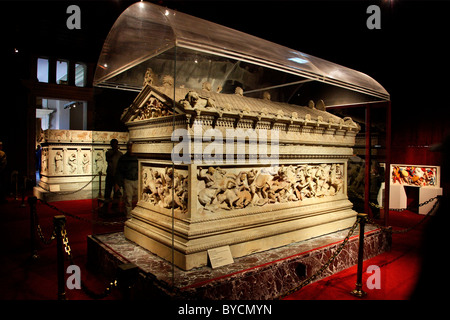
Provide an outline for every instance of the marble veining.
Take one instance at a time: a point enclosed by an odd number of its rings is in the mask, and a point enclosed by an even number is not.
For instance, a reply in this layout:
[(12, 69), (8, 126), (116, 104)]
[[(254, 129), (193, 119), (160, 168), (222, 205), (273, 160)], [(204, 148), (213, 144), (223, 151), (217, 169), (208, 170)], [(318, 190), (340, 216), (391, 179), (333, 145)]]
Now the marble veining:
[[(329, 258), (338, 248), (349, 231), (343, 230), (334, 233), (235, 259), (233, 264), (228, 265), (215, 269), (207, 266), (185, 271), (130, 241), (125, 238), (122, 232), (90, 236), (94, 241), (101, 244), (105, 254), (116, 256), (120, 261), (126, 261), (136, 264), (147, 279), (154, 284), (155, 280), (167, 290), (172, 297), (180, 297), (190, 299), (231, 299), (235, 300), (256, 299), (272, 299), (295, 287), (304, 279), (314, 274)], [(347, 268), (357, 263), (358, 243), (358, 228), (339, 255), (316, 281)], [(368, 224), (365, 234), (365, 260), (390, 249), (390, 239), (389, 235)], [(298, 270), (303, 270), (306, 274), (299, 274)], [(103, 259), (109, 263), (112, 259)], [(96, 266), (103, 269), (105, 266)]]

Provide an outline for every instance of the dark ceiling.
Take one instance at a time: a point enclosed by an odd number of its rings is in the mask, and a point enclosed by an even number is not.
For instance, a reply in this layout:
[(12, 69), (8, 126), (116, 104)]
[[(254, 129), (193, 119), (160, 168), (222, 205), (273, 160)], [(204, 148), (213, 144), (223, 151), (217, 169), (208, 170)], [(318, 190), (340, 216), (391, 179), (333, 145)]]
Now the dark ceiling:
[[(391, 94), (393, 100), (400, 104), (412, 104), (429, 99), (442, 101), (447, 86), (440, 81), (449, 73), (448, 57), (450, 52), (446, 39), (449, 29), (447, 19), (450, 8), (449, 1), (268, 1), (151, 1), (161, 5), (224, 25), (366, 73), (382, 84)], [(31, 54), (55, 56), (95, 63), (108, 32), (119, 15), (135, 1), (0, 1), (1, 7), (4, 54), (12, 55), (15, 47), (22, 57)], [(66, 26), (67, 15), (66, 10), (70, 4), (77, 4), (81, 10), (81, 30), (69, 30)], [(370, 4), (378, 4), (381, 10), (381, 30), (369, 30), (365, 24), (370, 15), (366, 11)], [(13, 72), (20, 78), (26, 77), (27, 67), (15, 65)]]

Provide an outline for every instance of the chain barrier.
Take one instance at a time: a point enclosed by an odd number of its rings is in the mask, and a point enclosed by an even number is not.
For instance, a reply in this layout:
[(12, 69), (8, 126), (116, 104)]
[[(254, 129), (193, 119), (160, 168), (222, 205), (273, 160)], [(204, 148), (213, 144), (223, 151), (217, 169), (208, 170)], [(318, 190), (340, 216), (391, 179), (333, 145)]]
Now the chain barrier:
[(30, 218), (32, 225), (32, 238), (34, 237), (34, 233), (36, 230), (38, 237), (44, 245), (50, 245), (56, 238), (56, 232), (54, 227), (49, 238), (48, 239), (44, 236), (41, 225), (39, 224), (39, 220), (36, 209), (36, 198), (33, 199), (29, 199), (30, 207), (31, 207)]
[(419, 207), (423, 206), (430, 203), (435, 200), (437, 200), (434, 204), (430, 211), (417, 223), (411, 227), (400, 230), (393, 230), (392, 227), (386, 227), (382, 226), (377, 223), (372, 219), (365, 215), (364, 217), (358, 217), (345, 238), (338, 248), (331, 256), (322, 266), (319, 270), (309, 277), (301, 282), (300, 284), (281, 295), (277, 299), (282, 299), (287, 296), (299, 290), (312, 282), (320, 276), (324, 272), (340, 253), (344, 248), (347, 243), (354, 232), (356, 228), (363, 218), (369, 223), (374, 225), (383, 231), (393, 233), (405, 233), (410, 231), (415, 228), (422, 223), (434, 212), (439, 203), (441, 196), (436, 196), (420, 204), (419, 203)]
[[(81, 287), (85, 293), (89, 296), (94, 299), (102, 299), (108, 296), (112, 293), (113, 289), (117, 287), (118, 285), (118, 281), (119, 280), (115, 279), (113, 281), (109, 282), (108, 286), (106, 287), (102, 293), (97, 293), (88, 288), (83, 280), (81, 280)], [(72, 251), (69, 243), (69, 239), (67, 235), (67, 231), (65, 225), (61, 228), (61, 232), (62, 242), (64, 246), (64, 250), (69, 260), (70, 264), (74, 264), (73, 260)]]
[(397, 230), (393, 230), (391, 226), (387, 227), (383, 226), (379, 224), (371, 218), (367, 217), (367, 222), (386, 232), (389, 232), (395, 234), (406, 233), (414, 229), (424, 222), (428, 217), (430, 217), (435, 210), (439, 204), (442, 196), (436, 196), (420, 204), (419, 203), (419, 207), (426, 205), (435, 200), (436, 200), (432, 207), (425, 216), (414, 225), (410, 227), (403, 229)]
[[(425, 205), (430, 203), (436, 199), (440, 198), (442, 196), (438, 195), (422, 203), (418, 204), (417, 208), (418, 207), (421, 207)], [(391, 208), (388, 210), (393, 211), (400, 212), (408, 210), (410, 211), (416, 208), (410, 207), (405, 207), (407, 208), (399, 209), (393, 209)], [(369, 205), (374, 208), (379, 209), (384, 209), (384, 207), (383, 206), (370, 201), (369, 200)], [(349, 190), (348, 193), (350, 193), (355, 197), (360, 199), (361, 200), (365, 201), (365, 198), (362, 196), (351, 190)]]
[[(373, 219), (368, 217), (367, 219), (368, 223), (374, 225), (378, 228), (382, 229), (384, 231), (397, 234), (398, 233), (406, 233), (412, 230), (424, 222), (435, 210), (439, 203), (442, 196), (438, 195), (431, 198), (417, 205), (418, 209), (419, 208), (426, 205), (436, 200), (437, 200), (433, 205), (433, 206), (430, 210), (421, 220), (411, 227), (399, 230), (393, 230), (391, 226), (387, 227), (383, 226), (379, 224)], [(403, 209), (389, 209), (390, 211), (401, 212), (408, 210), (410, 211), (416, 208), (408, 207)], [(374, 208), (379, 209), (384, 209), (384, 207), (369, 201), (369, 205)], [(351, 192), (353, 195), (362, 200), (365, 198), (355, 192)]]
[(81, 221), (92, 224), (105, 225), (121, 225), (125, 222), (121, 221), (102, 221), (93, 219), (89, 219), (84, 217), (81, 217), (71, 213), (65, 211), (41, 199), (38, 199), (41, 203), (56, 211), (57, 211), (62, 214), (78, 220)]
[(312, 282), (320, 276), (329, 266), (342, 251), (357, 227), (361, 219), (358, 217), (346, 236), (343, 241), (336, 250), (330, 257), (322, 266), (319, 270), (309, 277), (301, 282), (300, 284), (293, 288), (289, 290), (280, 296), (279, 295), (278, 299), (282, 299), (287, 296), (299, 290)]
[(38, 223), (36, 227), (39, 238), (43, 244), (48, 245), (50, 245), (56, 238), (56, 233), (55, 229), (53, 229), (50, 237), (48, 240), (44, 237), (41, 227)]
[[(430, 203), (435, 200), (437, 200), (429, 212), (417, 223), (411, 227), (400, 230), (392, 230), (392, 227), (385, 227), (378, 224), (372, 219), (368, 217), (360, 218), (359, 216), (340, 245), (330, 257), (322, 266), (322, 267), (309, 277), (303, 280), (300, 284), (281, 295), (277, 299), (281, 299), (299, 290), (312, 282), (322, 275), (323, 273), (342, 251), (348, 242), (360, 222), (361, 219), (365, 219), (369, 223), (374, 225), (384, 231), (392, 233), (405, 233), (410, 231), (419, 225), (434, 212), (440, 201), (441, 196), (436, 196), (418, 205), (420, 207)], [(118, 287), (118, 280), (114, 278), (108, 285), (102, 293), (96, 293), (91, 290), (81, 280), (81, 286), (84, 292), (94, 299), (102, 299), (108, 296), (112, 292), (114, 288)], [(40, 199), (39, 199), (42, 203), (63, 214), (79, 220), (90, 223), (110, 224), (123, 224), (123, 222), (106, 222), (80, 217), (66, 212)], [(65, 225), (61, 229), (61, 236), (65, 251), (71, 264), (73, 264), (73, 260), (72, 253)], [(37, 223), (37, 233), (42, 242), (48, 245), (56, 238), (56, 228), (54, 228), (49, 239), (45, 239), (40, 225)], [(368, 203), (372, 206), (376, 206), (378, 208), (384, 208), (373, 203)], [(395, 211), (403, 211), (408, 209), (396, 209)], [(37, 215), (35, 211), (34, 212), (36, 221), (37, 222)]]
[[(44, 245), (49, 245), (60, 236), (64, 251), (67, 256), (68, 260), (71, 265), (74, 265), (73, 257), (68, 235), (65, 225), (65, 216), (66, 214), (77, 219), (84, 221), (91, 222), (91, 220), (76, 216), (63, 211), (41, 200), (45, 204), (55, 209), (59, 212), (64, 214), (64, 216), (58, 216), (59, 220), (63, 219), (64, 223), (58, 222), (59, 225), (54, 221), (53, 229), (50, 238), (46, 239), (38, 222), (38, 217), (35, 206), (37, 201), (35, 200), (30, 202), (31, 210), (31, 218), (34, 219), (34, 226), (39, 238)], [(110, 281), (102, 293), (96, 293), (88, 288), (81, 278), (81, 287), (87, 295), (94, 299), (102, 299), (111, 294), (114, 288), (118, 287), (119, 283), (117, 279)], [(65, 299), (65, 294), (63, 288), (58, 288), (58, 297), (61, 299)], [(33, 247), (32, 250), (37, 257), (35, 251)], [(58, 270), (58, 272), (64, 272), (64, 270)], [(60, 233), (58, 236), (58, 230)]]

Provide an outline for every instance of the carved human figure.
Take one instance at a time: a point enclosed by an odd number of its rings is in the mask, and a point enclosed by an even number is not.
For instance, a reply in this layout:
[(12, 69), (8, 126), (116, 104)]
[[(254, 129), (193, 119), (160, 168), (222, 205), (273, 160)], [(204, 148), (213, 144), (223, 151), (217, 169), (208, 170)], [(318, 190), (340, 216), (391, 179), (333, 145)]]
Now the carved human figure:
[(42, 153), (41, 166), (41, 170), (42, 172), (46, 172), (48, 168), (48, 150), (45, 148), (44, 148)]
[(102, 151), (97, 151), (94, 160), (95, 168), (95, 172), (97, 173), (101, 172), (104, 173), (104, 160), (103, 156)]
[(77, 169), (77, 157), (76, 153), (72, 153), (69, 157), (68, 162), (69, 169), (69, 173), (75, 173)]
[(63, 156), (60, 151), (57, 151), (54, 157), (55, 169), (55, 173), (62, 173), (63, 171)]
[(82, 165), (82, 169), (83, 173), (88, 173), (89, 165), (90, 161), (89, 156), (89, 154), (85, 152), (84, 154), (83, 152)]

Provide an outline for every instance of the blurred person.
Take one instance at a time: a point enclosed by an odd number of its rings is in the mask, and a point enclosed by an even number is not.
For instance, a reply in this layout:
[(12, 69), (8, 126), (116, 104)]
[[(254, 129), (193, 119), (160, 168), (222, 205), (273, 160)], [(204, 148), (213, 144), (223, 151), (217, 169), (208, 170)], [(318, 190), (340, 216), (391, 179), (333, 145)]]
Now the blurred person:
[(123, 154), (119, 149), (118, 139), (112, 139), (110, 142), (111, 148), (106, 153), (107, 168), (106, 172), (105, 187), (105, 199), (111, 199), (111, 193), (114, 189), (114, 197), (116, 197), (116, 194), (119, 189), (117, 185), (116, 176), (118, 162), (120, 158)]
[(137, 199), (138, 177), (138, 161), (137, 157), (133, 154), (132, 149), (133, 142), (127, 142), (127, 151), (124, 155), (119, 158), (117, 169), (117, 178), (119, 185), (123, 187), (124, 191), (124, 199), (125, 207), (127, 218), (131, 218), (131, 213), (133, 201)]

